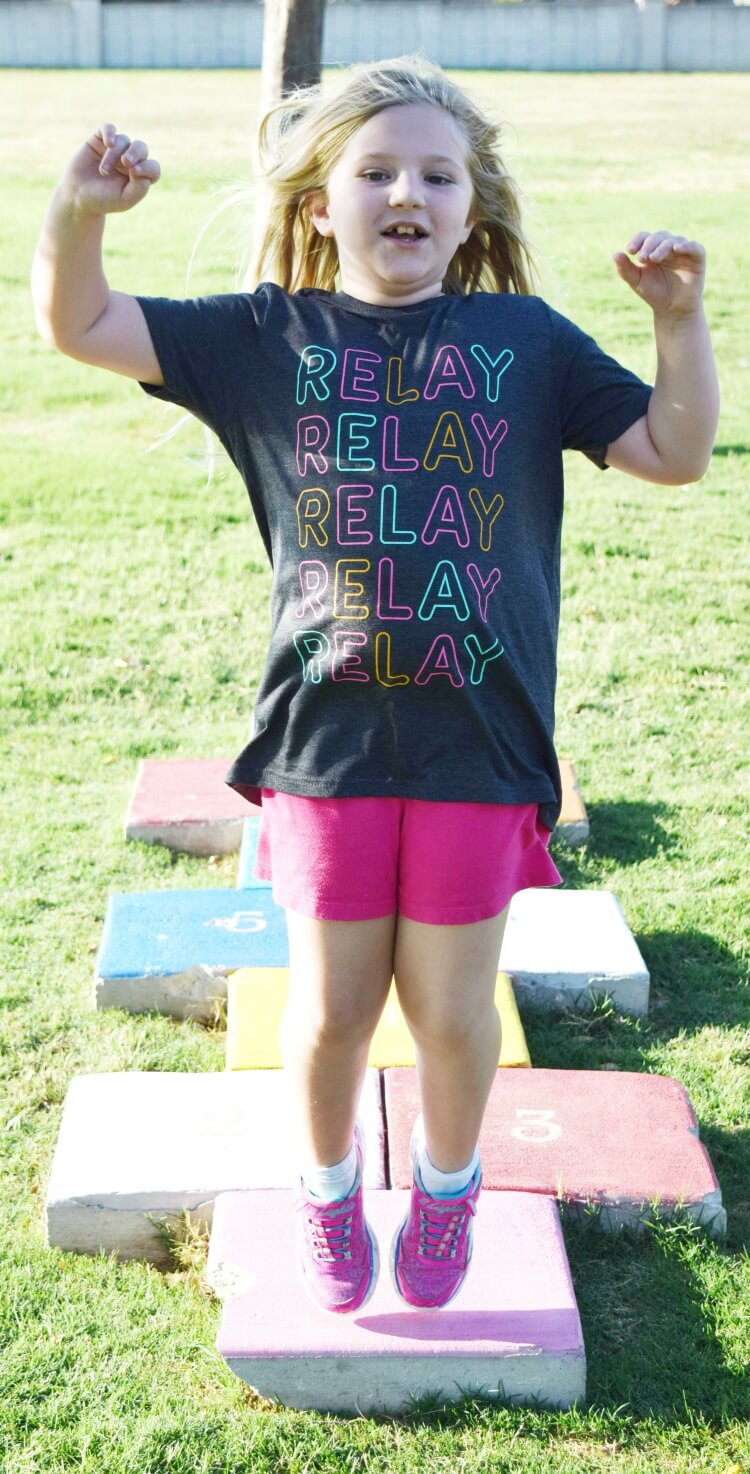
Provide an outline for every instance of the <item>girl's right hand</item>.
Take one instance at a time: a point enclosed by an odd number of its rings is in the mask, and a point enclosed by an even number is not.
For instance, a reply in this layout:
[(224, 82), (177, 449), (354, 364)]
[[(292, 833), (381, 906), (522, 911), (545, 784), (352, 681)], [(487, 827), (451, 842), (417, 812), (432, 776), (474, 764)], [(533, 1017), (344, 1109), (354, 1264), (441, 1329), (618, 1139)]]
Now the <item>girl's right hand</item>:
[(73, 158), (65, 171), (62, 182), (78, 212), (90, 215), (123, 212), (140, 203), (147, 193), (151, 184), (159, 180), (161, 171), (157, 160), (148, 158), (148, 146), (141, 140), (131, 141), (127, 135), (118, 132), (114, 124), (107, 123), (97, 129)]

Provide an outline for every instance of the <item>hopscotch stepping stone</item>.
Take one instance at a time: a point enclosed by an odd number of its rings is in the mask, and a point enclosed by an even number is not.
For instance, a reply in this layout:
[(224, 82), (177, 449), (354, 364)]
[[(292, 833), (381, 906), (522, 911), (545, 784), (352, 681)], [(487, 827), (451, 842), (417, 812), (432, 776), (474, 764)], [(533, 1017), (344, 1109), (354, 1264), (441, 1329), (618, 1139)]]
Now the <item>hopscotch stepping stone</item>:
[(483, 1195), (475, 1222), (473, 1258), (466, 1280), (454, 1302), (437, 1312), (414, 1311), (398, 1298), (389, 1274), (390, 1240), (409, 1207), (407, 1192), (380, 1191), (366, 1195), (367, 1216), (379, 1243), (381, 1270), (375, 1292), (362, 1311), (349, 1315), (331, 1315), (310, 1304), (298, 1278), (294, 1256), (295, 1217), (290, 1194), (232, 1193), (217, 1199), (206, 1277), (225, 1302), (216, 1345), (232, 1371), (263, 1395), (293, 1408), (339, 1413), (401, 1413), (416, 1399), (431, 1395), (454, 1403), (472, 1394), (566, 1408), (585, 1396), (585, 1356), (581, 1327), (556, 1207), (552, 1200), (520, 1194)]
[(284, 911), (274, 903), (270, 890), (239, 893), (233, 889), (205, 889), (201, 890), (116, 894), (110, 897), (96, 966), (95, 1001), (97, 1008), (114, 1007), (136, 1012), (154, 1010), (180, 1018), (213, 1016), (217, 1000), (226, 999), (228, 974), (246, 965), (288, 967), (288, 941)]
[(240, 848), (236, 885), (238, 889), (261, 889), (270, 890), (270, 883), (256, 878), (253, 874), (253, 867), (256, 855), (260, 822), (259, 816), (254, 816), (245, 820)]
[[(661, 1215), (671, 1216), (680, 1208), (717, 1238), (726, 1232), (726, 1218), (719, 1185), (707, 1151), (698, 1138), (698, 1124), (685, 1088), (672, 1077), (625, 1072), (534, 1069), (496, 1072), (479, 1140), (485, 1189), (558, 1195), (571, 1217), (585, 1220), (585, 1204), (594, 1205), (600, 1228), (615, 1232), (624, 1226), (640, 1229), (657, 1201)], [(409, 1139), (420, 1105), (416, 1069), (393, 1069), (385, 1072), (386, 1121), (391, 1185), (398, 1189), (410, 1185)]]
[(519, 1003), (531, 1002), (547, 1008), (590, 1008), (594, 999), (608, 994), (619, 1012), (638, 1015), (648, 1012), (649, 972), (616, 898), (610, 891), (574, 891), (532, 888), (517, 892), (511, 903), (500, 956), (500, 967), (511, 976)]
[(570, 846), (580, 845), (589, 839), (589, 822), (584, 803), (579, 789), (573, 764), (569, 759), (560, 759), (559, 764), (562, 786), (562, 805), (555, 832), (560, 837)]
[[(157, 1228), (148, 1215), (167, 1221), (187, 1210), (196, 1224), (210, 1225), (217, 1194), (235, 1190), (292, 1188), (298, 1170), (289, 1113), (286, 1080), (283, 1072), (213, 1073), (132, 1072), (79, 1076), (69, 1086), (46, 1199), (47, 1234), (49, 1245), (86, 1254), (103, 1250), (125, 1259), (146, 1259), (162, 1265), (168, 1258)], [(379, 1076), (371, 1069), (366, 1076), (359, 1108), (366, 1144), (365, 1180), (370, 1188), (384, 1188), (384, 1133)]]
[[(280, 1069), (279, 1029), (288, 994), (288, 970), (284, 968), (251, 968), (238, 970), (228, 980), (226, 1064), (229, 1070)], [(386, 1005), (371, 1042), (368, 1064), (378, 1068), (396, 1065), (414, 1065), (416, 1061), (414, 1043), (403, 1016), (394, 984), (392, 986)], [(506, 1067), (530, 1066), (531, 1062), (510, 979), (499, 973), (495, 998), (502, 1022), (502, 1047), (499, 1065)]]
[(254, 808), (223, 781), (231, 765), (230, 759), (192, 759), (146, 760), (141, 762), (125, 823), (125, 838), (161, 844), (180, 852), (196, 855), (226, 854), (236, 851), (240, 845), (243, 824)]

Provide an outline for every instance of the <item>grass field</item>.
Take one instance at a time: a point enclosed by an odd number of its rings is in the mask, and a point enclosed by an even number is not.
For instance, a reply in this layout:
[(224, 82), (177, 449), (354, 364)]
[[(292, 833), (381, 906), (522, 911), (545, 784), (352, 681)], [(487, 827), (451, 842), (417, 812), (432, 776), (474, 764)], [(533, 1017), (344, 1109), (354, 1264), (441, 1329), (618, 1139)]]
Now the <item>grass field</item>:
[[(620, 899), (652, 974), (652, 1011), (640, 1021), (601, 1008), (592, 1018), (528, 1016), (527, 1033), (535, 1065), (669, 1072), (687, 1086), (723, 1188), (730, 1230), (724, 1247), (683, 1225), (661, 1224), (636, 1241), (565, 1230), (588, 1354), (588, 1401), (568, 1414), (476, 1404), (421, 1408), (403, 1420), (337, 1419), (266, 1408), (227, 1370), (213, 1348), (220, 1309), (200, 1285), (201, 1243), (186, 1244), (171, 1274), (46, 1249), (43, 1202), (66, 1089), (76, 1073), (111, 1070), (216, 1070), (224, 1067), (222, 1030), (91, 1008), (92, 966), (109, 891), (234, 884), (232, 860), (215, 865), (123, 842), (121, 822), (140, 757), (233, 755), (243, 746), (266, 639), (267, 567), (232, 468), (207, 487), (200, 432), (192, 427), (156, 450), (148, 449), (171, 419), (133, 385), (54, 355), (35, 334), (27, 283), (32, 249), (49, 192), (68, 156), (96, 123), (109, 119), (150, 143), (164, 176), (142, 209), (108, 224), (107, 274), (117, 289), (182, 296), (189, 250), (212, 205), (211, 190), (243, 177), (258, 86), (255, 73), (3, 73), (0, 95), (3, 207), (0, 217), (2, 686), (2, 888), (0, 1430), (4, 1474), (235, 1474), (316, 1474), (330, 1471), (699, 1474), (750, 1472), (750, 1051), (747, 846), (748, 599), (750, 80), (738, 76), (461, 75), (465, 84), (509, 122), (508, 161), (523, 183), (548, 298), (646, 377), (654, 368), (648, 313), (617, 279), (610, 258), (638, 226), (663, 226), (699, 236), (709, 249), (707, 301), (722, 377), (723, 411), (714, 461), (700, 486), (658, 488), (569, 460), (558, 710), (558, 750), (574, 757), (592, 823), (586, 849), (554, 852), (569, 886), (611, 888)], [(191, 290), (230, 289), (240, 225), (228, 220), (205, 240)]]

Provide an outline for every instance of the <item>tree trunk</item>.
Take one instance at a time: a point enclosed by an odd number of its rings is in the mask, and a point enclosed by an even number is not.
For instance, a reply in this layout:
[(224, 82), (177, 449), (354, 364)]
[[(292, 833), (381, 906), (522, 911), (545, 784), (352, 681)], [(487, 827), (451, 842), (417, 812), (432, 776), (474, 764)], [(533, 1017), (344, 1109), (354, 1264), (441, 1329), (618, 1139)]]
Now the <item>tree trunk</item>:
[(320, 81), (325, 0), (265, 0), (263, 42), (261, 93), (260, 103), (261, 112), (284, 96), (295, 86), (314, 84)]

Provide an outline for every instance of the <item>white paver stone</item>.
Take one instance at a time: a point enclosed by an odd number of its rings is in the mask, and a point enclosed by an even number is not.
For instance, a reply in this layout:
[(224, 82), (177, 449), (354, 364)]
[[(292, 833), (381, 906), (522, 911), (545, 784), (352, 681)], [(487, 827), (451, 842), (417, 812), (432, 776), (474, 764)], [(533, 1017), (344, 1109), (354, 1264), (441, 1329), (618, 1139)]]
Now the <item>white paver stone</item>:
[(615, 895), (608, 891), (539, 889), (529, 889), (518, 892), (512, 899), (500, 957), (500, 968), (511, 975), (519, 1004), (528, 1001), (551, 1008), (590, 1008), (594, 999), (608, 994), (619, 1011), (637, 1016), (648, 1012), (649, 972)]
[[(216, 1195), (232, 1190), (292, 1188), (299, 1167), (289, 1118), (286, 1076), (280, 1070), (190, 1074), (167, 1072), (105, 1073), (75, 1077), (68, 1090), (46, 1198), (47, 1235), (50, 1246), (83, 1253), (112, 1252), (122, 1259), (146, 1259), (160, 1265), (169, 1258), (150, 1214), (160, 1221), (188, 1211), (196, 1223), (210, 1225)], [(369, 1187), (385, 1186), (383, 1115), (378, 1071), (368, 1069), (359, 1108), (366, 1144), (365, 1179)]]

